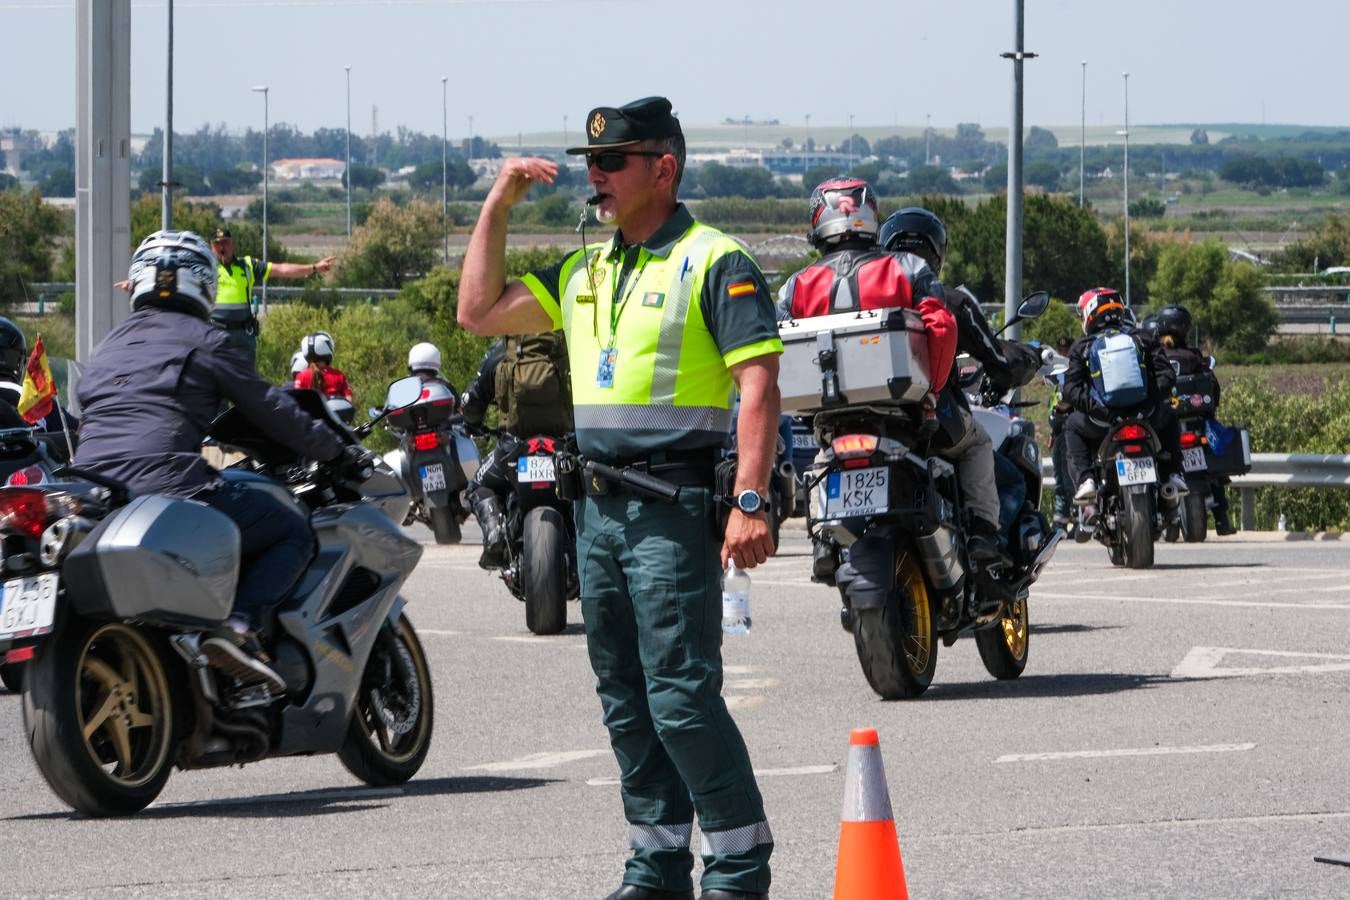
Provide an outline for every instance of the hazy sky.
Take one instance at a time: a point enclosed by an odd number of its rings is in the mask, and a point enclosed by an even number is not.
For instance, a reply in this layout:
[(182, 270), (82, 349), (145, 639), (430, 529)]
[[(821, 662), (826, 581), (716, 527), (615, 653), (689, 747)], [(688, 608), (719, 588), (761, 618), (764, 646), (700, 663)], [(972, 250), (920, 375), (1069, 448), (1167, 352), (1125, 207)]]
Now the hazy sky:
[[(378, 105), (380, 131), (406, 126), (433, 133), (441, 129), (441, 75), (449, 75), (449, 131), (452, 138), (465, 134), (472, 114), (476, 133), (497, 137), (561, 129), (564, 113), (575, 133), (588, 108), (660, 93), (670, 97), (686, 126), (720, 123), (727, 116), (800, 122), (810, 113), (813, 127), (846, 125), (851, 111), (857, 126), (923, 125), (925, 112), (942, 128), (964, 120), (1005, 127), (1009, 118), (1009, 64), (998, 55), (1012, 46), (1012, 0), (348, 0), (176, 0), (175, 131), (193, 130), (205, 123), (261, 127), (262, 101), (249, 87), (265, 83), (271, 87), (271, 118), (306, 129), (345, 124), (344, 64), (352, 65), (352, 131), (369, 133), (372, 104)], [(1073, 125), (1079, 123), (1081, 60), (1086, 59), (1088, 125), (1114, 124), (1123, 120), (1122, 71), (1129, 70), (1131, 123), (1232, 122), (1350, 125), (1345, 99), (1345, 0), (1285, 0), (1277, 4), (1240, 0), (1026, 0), (1026, 47), (1041, 57), (1026, 64), (1026, 125)], [(75, 0), (0, 0), (0, 28), (5, 50), (0, 67), (0, 124), (55, 130), (75, 124)], [(164, 120), (165, 0), (132, 0), (132, 130), (144, 134)]]

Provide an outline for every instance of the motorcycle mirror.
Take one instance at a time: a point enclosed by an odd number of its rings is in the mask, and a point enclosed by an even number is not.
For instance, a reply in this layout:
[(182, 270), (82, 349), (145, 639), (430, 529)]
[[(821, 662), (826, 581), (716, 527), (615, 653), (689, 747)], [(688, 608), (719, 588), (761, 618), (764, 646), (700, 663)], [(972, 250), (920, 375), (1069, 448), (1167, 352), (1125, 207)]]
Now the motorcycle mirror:
[(386, 404), (386, 411), (392, 411), (402, 409), (413, 405), (421, 398), (423, 386), (420, 378), (416, 376), (410, 376), (393, 381), (388, 388)]
[(373, 419), (381, 415), (381, 410), (374, 407), (368, 407), (368, 417)]
[(1046, 290), (1034, 292), (1022, 300), (1016, 312), (1016, 317), (1020, 320), (1033, 319), (1038, 317), (1044, 313), (1048, 307), (1050, 296)]
[(1208, 359), (1209, 368), (1212, 370), (1216, 367), (1217, 361), (1215, 357), (1211, 355)]

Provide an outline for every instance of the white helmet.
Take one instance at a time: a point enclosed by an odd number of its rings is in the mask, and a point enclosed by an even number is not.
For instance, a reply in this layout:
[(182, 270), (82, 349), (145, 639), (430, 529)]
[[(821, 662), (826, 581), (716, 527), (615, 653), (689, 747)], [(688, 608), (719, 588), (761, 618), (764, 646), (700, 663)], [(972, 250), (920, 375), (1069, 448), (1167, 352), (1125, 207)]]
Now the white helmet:
[(217, 261), (208, 244), (194, 232), (156, 231), (143, 240), (133, 255), (128, 272), (132, 310), (138, 310), (146, 306), (158, 306), (185, 311), (204, 318), (209, 317), (215, 305), (217, 286)]
[(441, 366), (441, 353), (435, 345), (427, 342), (415, 344), (410, 350), (408, 356), (408, 368), (410, 372), (428, 370), (439, 374)]
[(303, 353), (297, 352), (292, 355), (290, 367), (290, 371), (293, 376), (308, 368), (308, 364)]
[(319, 359), (331, 363), (334, 353), (334, 340), (327, 332), (316, 332), (306, 336), (301, 344), (303, 357), (307, 360)]

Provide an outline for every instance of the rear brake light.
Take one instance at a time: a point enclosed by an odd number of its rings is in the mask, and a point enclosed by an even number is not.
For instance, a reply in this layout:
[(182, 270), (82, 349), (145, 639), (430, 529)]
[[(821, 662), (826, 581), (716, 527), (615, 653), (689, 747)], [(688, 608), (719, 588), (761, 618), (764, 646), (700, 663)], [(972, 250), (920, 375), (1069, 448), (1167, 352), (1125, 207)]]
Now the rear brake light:
[(832, 442), (832, 449), (835, 456), (841, 459), (865, 459), (870, 457), (876, 450), (878, 443), (878, 436), (866, 434), (849, 434), (834, 438)]
[(80, 504), (72, 495), (61, 493), (50, 493), (25, 487), (0, 487), (0, 532), (22, 535), (35, 540), (39, 538), (49, 523), (58, 518), (79, 512)]
[(16, 664), (31, 661), (35, 655), (35, 646), (27, 646), (8, 650), (5, 656), (5, 664)]
[(1127, 444), (1122, 446), (1123, 452), (1127, 455), (1136, 455), (1144, 453), (1144, 446), (1137, 444)]
[(414, 448), (419, 451), (424, 451), (436, 449), (440, 444), (440, 440), (439, 435), (435, 432), (428, 432), (414, 435)]
[(1200, 446), (1204, 443), (1204, 439), (1202, 435), (1192, 432), (1185, 432), (1181, 434), (1180, 444), (1182, 448), (1188, 449)]
[(40, 465), (34, 464), (10, 473), (5, 485), (12, 486), (38, 485), (47, 483), (46, 473)]
[(1114, 436), (1116, 440), (1141, 440), (1145, 439), (1147, 432), (1142, 426), (1135, 424), (1127, 424), (1118, 429)]

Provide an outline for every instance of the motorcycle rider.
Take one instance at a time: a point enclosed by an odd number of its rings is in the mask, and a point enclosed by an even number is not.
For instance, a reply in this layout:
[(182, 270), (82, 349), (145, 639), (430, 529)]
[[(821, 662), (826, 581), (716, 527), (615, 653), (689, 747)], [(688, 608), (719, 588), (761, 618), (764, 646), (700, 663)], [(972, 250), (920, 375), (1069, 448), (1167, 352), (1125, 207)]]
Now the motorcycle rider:
[(327, 398), (339, 398), (352, 401), (352, 391), (344, 373), (332, 365), (335, 347), (332, 337), (326, 332), (317, 332), (308, 335), (301, 341), (301, 351), (307, 364), (306, 368), (295, 375), (294, 387), (304, 389), (309, 388), (317, 390)]
[(202, 437), (226, 399), (248, 419), (303, 457), (364, 469), (372, 456), (358, 445), (345, 446), (331, 429), (302, 412), (290, 397), (259, 378), (246, 353), (209, 321), (216, 297), (216, 261), (207, 244), (193, 232), (158, 231), (145, 238), (133, 256), (129, 270), (132, 315), (109, 333), (95, 350), (78, 391), (83, 413), (76, 467), (123, 482), (131, 495), (159, 494), (202, 501), (233, 519), (241, 531), (241, 571), (233, 612), (225, 624), (211, 632), (200, 648), (212, 665), (247, 684), (265, 684), (276, 693), (285, 689), (285, 682), (269, 665), (255, 635), (265, 613), (285, 598), (318, 548), (307, 516), (300, 508), (238, 481), (225, 481), (201, 456)]
[[(1212, 370), (1209, 357), (1188, 344), (1192, 323), (1191, 313), (1183, 306), (1174, 304), (1162, 308), (1155, 316), (1156, 330), (1165, 355), (1171, 364), (1177, 376), (1209, 373), (1212, 386), (1213, 403), (1216, 413), (1220, 403), (1220, 385)], [(1213, 511), (1217, 535), (1230, 535), (1236, 532), (1229, 515), (1229, 506), (1225, 489), (1226, 479), (1214, 477), (1211, 481), (1211, 493), (1214, 503)]]
[[(498, 568), (506, 564), (507, 540), (504, 499), (513, 486), (511, 464), (518, 451), (518, 437), (528, 434), (546, 434), (556, 438), (572, 431), (572, 416), (570, 400), (565, 400), (562, 419), (548, 422), (531, 422), (528, 415), (516, 423), (515, 434), (502, 429), (493, 448), (482, 462), (468, 489), (476, 519), (483, 534), (483, 549), (478, 564), (485, 569)], [(513, 337), (496, 340), (485, 354), (474, 377), (461, 397), (461, 410), (467, 425), (474, 429), (481, 429), (489, 406), (500, 401), (497, 394), (499, 382), (498, 371), (513, 344)], [(566, 385), (569, 376), (565, 369), (565, 354), (548, 352), (550, 346), (561, 350), (564, 339), (561, 330), (550, 334), (530, 336), (543, 352), (535, 354), (541, 361), (548, 360), (561, 382)], [(516, 403), (517, 412), (527, 409)]]
[[(1073, 408), (1064, 431), (1072, 478), (1077, 486), (1074, 503), (1087, 503), (1096, 497), (1098, 487), (1094, 456), (1114, 417), (1123, 413), (1147, 413), (1147, 419), (1157, 432), (1162, 448), (1157, 460), (1159, 471), (1179, 497), (1189, 492), (1181, 472), (1180, 430), (1170, 402), (1176, 376), (1159, 343), (1134, 324), (1133, 318), (1114, 289), (1099, 287), (1084, 292), (1078, 300), (1084, 334), (1070, 348), (1068, 369), (1065, 375), (1064, 397)], [(1091, 352), (1098, 333), (1109, 328), (1130, 336), (1134, 341), (1146, 371), (1147, 402), (1134, 410), (1114, 410), (1106, 407), (1095, 393), (1091, 367)]]
[[(22, 389), (29, 352), (24, 332), (9, 318), (0, 317), (0, 401), (12, 408), (5, 410), (4, 422), (0, 422), (0, 427), (29, 427), (30, 423), (22, 419), (17, 410)], [(58, 403), (53, 403), (52, 409), (44, 418), (33, 424), (39, 433), (57, 435), (63, 431), (63, 424), (73, 443), (80, 421), (60, 407)], [(57, 462), (69, 461), (69, 449), (64, 439), (46, 441), (47, 450)]]
[[(907, 207), (890, 214), (880, 230), (880, 243), (885, 250), (920, 258), (934, 275), (932, 291), (951, 313), (956, 325), (956, 352), (970, 355), (983, 366), (986, 376), (1003, 391), (1026, 383), (1041, 365), (1039, 352), (1018, 342), (998, 340), (974, 297), (964, 290), (946, 290), (939, 280), (948, 245), (946, 226), (938, 216), (925, 208)], [(966, 397), (955, 378), (945, 385), (938, 399), (939, 432), (935, 439), (935, 451), (958, 466), (963, 499), (972, 510), (971, 556), (978, 560), (1008, 562), (1009, 558), (1001, 547), (1002, 533), (999, 524), (1000, 505), (995, 476), (994, 448), (986, 431), (975, 420)]]

